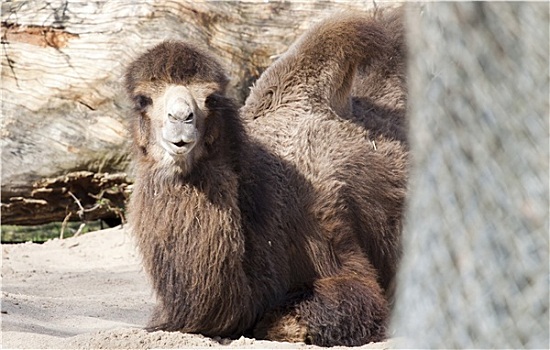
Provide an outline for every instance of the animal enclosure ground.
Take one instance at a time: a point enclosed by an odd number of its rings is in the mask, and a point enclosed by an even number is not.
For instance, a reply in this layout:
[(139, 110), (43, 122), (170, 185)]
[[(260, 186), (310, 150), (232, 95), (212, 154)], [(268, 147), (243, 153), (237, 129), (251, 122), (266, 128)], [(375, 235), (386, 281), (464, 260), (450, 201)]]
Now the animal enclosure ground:
[[(128, 231), (117, 228), (89, 233), (75, 238), (49, 241), (42, 245), (29, 243), (2, 246), (2, 348), (122, 348), (234, 347), (243, 348), (319, 348), (302, 344), (279, 343), (243, 338), (232, 341), (220, 339), (216, 340), (197, 335), (161, 332), (148, 333), (142, 330), (147, 321), (154, 301), (150, 287), (140, 265), (140, 260)], [(386, 349), (392, 346), (390, 342), (366, 344), (362, 349)]]

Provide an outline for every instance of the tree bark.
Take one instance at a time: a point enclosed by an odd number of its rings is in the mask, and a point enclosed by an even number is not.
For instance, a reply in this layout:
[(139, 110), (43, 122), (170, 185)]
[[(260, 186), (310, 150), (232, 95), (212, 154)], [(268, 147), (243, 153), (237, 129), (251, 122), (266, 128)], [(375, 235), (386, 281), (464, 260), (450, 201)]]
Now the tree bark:
[[(11, 1), (2, 3), (2, 141), (2, 223), (36, 224), (62, 219), (70, 212), (77, 213), (78, 206), (66, 206), (66, 201), (75, 202), (68, 194), (70, 186), (80, 186), (81, 176), (67, 177), (66, 191), (48, 192), (47, 184), (67, 174), (87, 171), (95, 174), (110, 173), (128, 173), (129, 142), (125, 119), (128, 104), (121, 83), (124, 69), (137, 55), (164, 39), (192, 40), (205, 45), (221, 59), (231, 77), (230, 93), (238, 102), (243, 102), (253, 81), (302, 32), (314, 22), (333, 11), (345, 9), (368, 9), (375, 6), (373, 1), (277, 2), (192, 2), (163, 0), (155, 1), (83, 1), (77, 0), (39, 1)], [(103, 189), (92, 181), (87, 184), (94, 187), (80, 197), (79, 202), (95, 205), (88, 192), (97, 195)], [(45, 211), (37, 212), (37, 200)]]
[(422, 11), (410, 11), (408, 15), (409, 55), (409, 113), (412, 168), (406, 222), (403, 237), (404, 253), (398, 278), (398, 291), (393, 317), (394, 334), (404, 341), (398, 347), (427, 349), (434, 348), (549, 348), (549, 222), (548, 218), (549, 196), (549, 10), (549, 2), (531, 3), (459, 2), (423, 4)]

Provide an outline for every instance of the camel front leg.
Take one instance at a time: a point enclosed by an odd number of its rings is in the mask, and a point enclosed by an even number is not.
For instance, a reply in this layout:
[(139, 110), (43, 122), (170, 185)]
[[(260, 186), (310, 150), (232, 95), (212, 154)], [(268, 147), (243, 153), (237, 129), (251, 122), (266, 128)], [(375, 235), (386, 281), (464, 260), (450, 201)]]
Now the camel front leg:
[(299, 294), (292, 294), (285, 304), (268, 312), (255, 329), (255, 337), (278, 341), (301, 342), (323, 346), (334, 346), (338, 345), (355, 346), (384, 340), (389, 313), (386, 299), (376, 280), (355, 275), (323, 278), (315, 281), (312, 288)]

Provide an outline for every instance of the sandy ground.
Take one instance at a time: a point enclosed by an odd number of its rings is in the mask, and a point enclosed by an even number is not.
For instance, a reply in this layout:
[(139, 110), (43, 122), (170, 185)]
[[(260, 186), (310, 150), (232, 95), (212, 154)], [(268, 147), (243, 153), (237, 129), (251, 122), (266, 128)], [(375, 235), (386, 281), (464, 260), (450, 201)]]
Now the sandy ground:
[[(254, 340), (243, 337), (237, 340), (213, 339), (198, 335), (163, 332), (148, 333), (143, 330), (154, 302), (151, 290), (146, 277), (141, 268), (138, 254), (134, 247), (131, 236), (123, 229), (115, 228), (86, 234), (79, 237), (62, 240), (53, 240), (40, 245), (31, 243), (2, 246), (2, 301), (1, 305), (2, 337), (1, 343), (3, 349), (20, 348), (115, 348), (119, 349), (213, 347), (252, 348), (318, 348), (314, 346)], [(360, 348), (373, 349), (388, 349), (392, 342), (367, 344)]]

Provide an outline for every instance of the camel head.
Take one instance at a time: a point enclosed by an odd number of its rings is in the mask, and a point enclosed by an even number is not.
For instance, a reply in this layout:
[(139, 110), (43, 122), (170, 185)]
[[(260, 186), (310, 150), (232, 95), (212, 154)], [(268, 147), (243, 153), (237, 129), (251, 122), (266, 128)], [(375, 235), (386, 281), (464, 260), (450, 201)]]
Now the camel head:
[(132, 63), (126, 73), (126, 89), (134, 105), (134, 114), (132, 120), (132, 137), (137, 150), (139, 159), (149, 161), (162, 167), (174, 169), (187, 174), (196, 162), (202, 158), (207, 151), (208, 145), (213, 143), (219, 134), (216, 127), (208, 126), (216, 121), (209, 121), (216, 100), (215, 96), (224, 96), (227, 79), (219, 63), (208, 53), (199, 48), (187, 43), (167, 41), (155, 46)]

